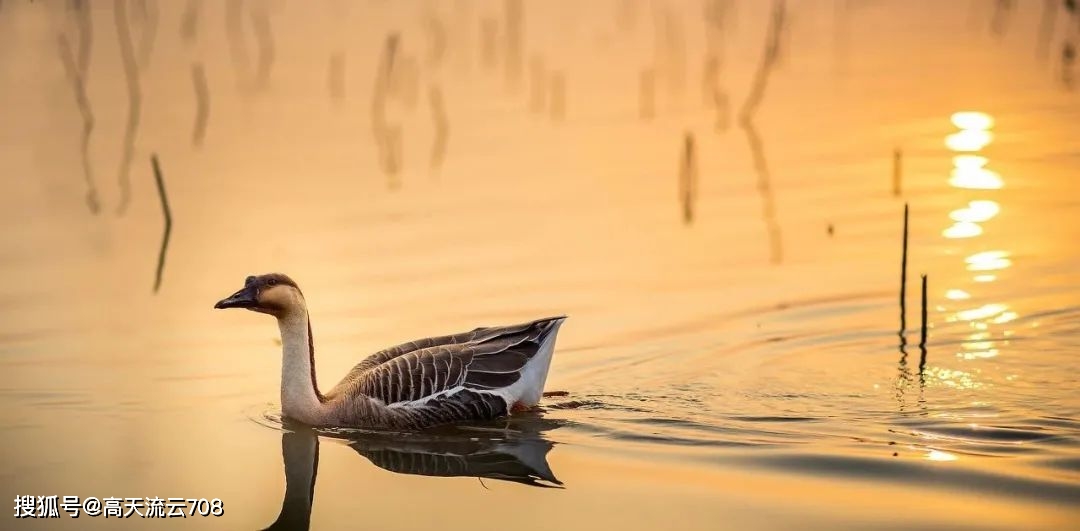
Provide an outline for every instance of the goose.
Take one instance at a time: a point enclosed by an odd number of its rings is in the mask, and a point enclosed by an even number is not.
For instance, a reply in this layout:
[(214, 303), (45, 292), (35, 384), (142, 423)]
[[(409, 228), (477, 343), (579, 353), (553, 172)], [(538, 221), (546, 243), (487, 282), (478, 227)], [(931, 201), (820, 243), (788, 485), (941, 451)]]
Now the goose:
[(361, 361), (335, 386), (325, 394), (320, 391), (316, 380), (313, 337), (305, 299), (297, 283), (281, 272), (247, 277), (243, 288), (215, 304), (216, 309), (241, 308), (274, 316), (277, 320), (282, 346), (282, 364), (280, 398), (283, 416), (311, 426), (376, 429), (415, 430), (463, 421), (490, 420), (537, 405), (541, 398), (554, 350), (556, 335), (566, 316), (551, 317), (508, 326), (478, 328), (470, 332), (420, 339), (382, 350)]

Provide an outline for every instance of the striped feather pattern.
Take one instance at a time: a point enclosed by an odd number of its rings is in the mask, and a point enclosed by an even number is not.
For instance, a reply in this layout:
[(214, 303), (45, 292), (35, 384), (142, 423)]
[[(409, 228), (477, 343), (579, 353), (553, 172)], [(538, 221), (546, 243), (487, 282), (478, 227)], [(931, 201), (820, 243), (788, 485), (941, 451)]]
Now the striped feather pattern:
[(362, 361), (326, 396), (327, 403), (335, 410), (336, 421), (344, 425), (398, 427), (411, 429), (466, 420), (493, 419), (507, 414), (511, 405), (498, 391), (507, 388), (519, 380), (526, 365), (538, 352), (542, 343), (563, 317), (557, 317), (504, 327), (479, 328), (470, 332), (424, 339), (403, 344), (381, 351)]

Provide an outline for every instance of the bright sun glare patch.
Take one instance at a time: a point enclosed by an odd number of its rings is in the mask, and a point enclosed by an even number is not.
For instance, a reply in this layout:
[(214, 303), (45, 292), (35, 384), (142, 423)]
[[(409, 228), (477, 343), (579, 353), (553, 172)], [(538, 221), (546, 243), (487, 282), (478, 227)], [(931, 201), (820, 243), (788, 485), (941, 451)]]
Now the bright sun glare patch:
[(946, 137), (946, 146), (953, 151), (964, 152), (970, 152), (979, 151), (993, 141), (993, 135), (989, 131), (976, 129), (965, 129), (955, 133), (951, 134)]
[(998, 303), (987, 304), (977, 308), (957, 312), (955, 315), (955, 320), (969, 321), (980, 320), (995, 316), (1007, 310), (1008, 306)]
[(985, 251), (968, 256), (965, 260), (968, 271), (992, 271), (1006, 269), (1012, 265), (1011, 261), (1007, 252), (1003, 251)]
[(928, 460), (937, 461), (953, 461), (957, 460), (957, 456), (950, 453), (937, 450), (930, 450), (926, 457)]
[(995, 324), (1001, 324), (1009, 322), (1015, 320), (1018, 316), (1017, 312), (1011, 311), (1005, 311), (990, 321)]
[(951, 176), (949, 182), (951, 186), (958, 188), (982, 190), (988, 190), (999, 189), (1003, 187), (1003, 180), (999, 174), (993, 171), (980, 167), (965, 168), (957, 167), (951, 171)]
[(988, 350), (978, 351), (966, 352), (959, 354), (964, 360), (986, 359), (996, 357), (999, 353), (998, 349), (986, 349)]
[(965, 129), (984, 130), (992, 128), (994, 124), (994, 119), (988, 114), (981, 112), (971, 111), (955, 112), (951, 117), (951, 122), (960, 129)]
[(969, 222), (958, 222), (943, 231), (943, 236), (947, 238), (953, 239), (968, 238), (977, 236), (983, 234), (983, 229), (977, 224)]
[(989, 200), (978, 200), (969, 202), (968, 207), (955, 210), (950, 213), (950, 218), (957, 222), (964, 222), (979, 223), (987, 221), (995, 216), (1000, 212), (1000, 208), (997, 202)]
[(963, 290), (957, 289), (950, 289), (946, 291), (945, 298), (952, 300), (962, 300), (970, 298), (970, 294)]
[(977, 155), (972, 155), (968, 154), (966, 155), (958, 155), (953, 158), (953, 165), (958, 169), (963, 169), (968, 170), (982, 168), (988, 163), (988, 159), (985, 157)]

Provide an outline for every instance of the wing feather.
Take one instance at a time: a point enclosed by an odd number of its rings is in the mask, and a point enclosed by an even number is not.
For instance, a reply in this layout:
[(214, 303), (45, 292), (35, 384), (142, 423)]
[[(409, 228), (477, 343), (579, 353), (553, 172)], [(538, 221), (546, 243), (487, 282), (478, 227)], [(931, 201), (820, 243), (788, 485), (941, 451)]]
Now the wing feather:
[[(479, 328), (470, 332), (424, 339), (402, 344), (379, 352), (362, 361), (327, 396), (357, 393), (381, 400), (387, 405), (429, 400), (460, 387), (473, 389), (483, 392), (510, 386), (518, 380), (524, 367), (537, 352), (543, 339), (559, 317), (504, 327)], [(446, 407), (454, 408), (463, 404), (439, 400)]]

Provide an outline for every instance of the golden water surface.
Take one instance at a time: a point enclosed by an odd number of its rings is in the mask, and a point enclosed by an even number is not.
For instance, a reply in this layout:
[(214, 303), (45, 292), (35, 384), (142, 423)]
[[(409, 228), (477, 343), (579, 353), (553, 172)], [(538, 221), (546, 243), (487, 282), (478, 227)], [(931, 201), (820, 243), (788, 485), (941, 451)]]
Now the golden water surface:
[[(1080, 193), (1080, 70), (1065, 51), (1080, 44), (1080, 17), (1057, 2), (826, 1), (240, 1), (6, 1), (0, 6), (0, 485), (8, 503), (18, 495), (221, 498), (225, 515), (156, 521), (104, 519), (4, 520), (1, 529), (98, 527), (386, 529), (1068, 528), (1080, 520)], [(320, 385), (326, 390), (364, 355), (410, 339), (566, 313), (549, 379), (543, 409), (506, 422), (426, 434), (316, 433), (280, 422), (278, 329), (265, 315), (211, 310), (215, 301), (239, 288), (246, 274), (285, 271), (302, 285), (312, 314)], [(173, 222), (159, 289), (153, 291), (164, 223), (150, 155), (158, 156)], [(904, 337), (899, 296), (904, 203), (910, 206)], [(927, 274), (928, 343), (920, 350), (921, 274)]]

